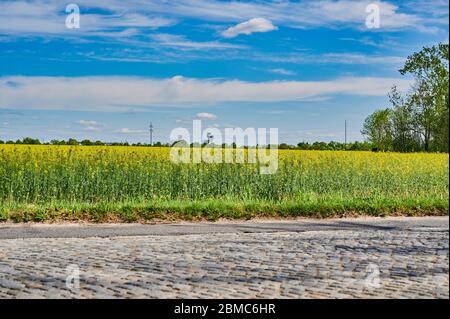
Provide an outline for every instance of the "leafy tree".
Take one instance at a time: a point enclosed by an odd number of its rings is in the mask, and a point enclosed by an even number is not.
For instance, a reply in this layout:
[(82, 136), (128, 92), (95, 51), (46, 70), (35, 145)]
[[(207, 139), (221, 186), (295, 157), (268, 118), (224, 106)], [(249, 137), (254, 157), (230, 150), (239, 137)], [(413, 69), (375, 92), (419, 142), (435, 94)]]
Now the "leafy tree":
[(310, 147), (309, 143), (305, 142), (301, 142), (297, 144), (298, 149), (304, 150), (308, 150)]
[(417, 132), (415, 129), (415, 121), (413, 111), (410, 103), (406, 103), (404, 98), (394, 85), (389, 94), (389, 98), (393, 108), (391, 115), (393, 138), (393, 149), (397, 151), (406, 152), (416, 151), (420, 150), (420, 146), (421, 142)]
[(41, 144), (39, 140), (37, 139), (35, 139), (28, 137), (22, 139), (21, 144), (30, 145), (36, 145)]
[(69, 145), (79, 145), (79, 143), (76, 139), (70, 138), (69, 139), (66, 144)]
[(382, 151), (387, 151), (391, 149), (393, 135), (391, 121), (391, 109), (385, 109), (376, 111), (368, 117), (366, 119), (363, 126), (361, 133), (367, 137), (368, 141), (372, 143), (375, 147)]
[(410, 74), (414, 76), (415, 82), (408, 94), (402, 95), (394, 86), (389, 95), (392, 108), (387, 110), (377, 111), (367, 118), (364, 124), (362, 132), (373, 145), (381, 150), (392, 150), (405, 152), (414, 151), (435, 151), (448, 152), (449, 147), (449, 57), (448, 44), (441, 44), (431, 47), (425, 47), (419, 52), (408, 57), (403, 68), (399, 70), (402, 75)]
[(362, 142), (355, 141), (355, 142), (350, 144), (348, 147), (349, 150), (354, 151), (368, 151), (372, 149), (372, 145), (370, 143), (366, 142)]
[(448, 152), (449, 134), (449, 44), (440, 44), (432, 47), (425, 47), (419, 52), (408, 57), (404, 66), (400, 71), (401, 75), (411, 74), (415, 77), (416, 83), (410, 96), (410, 102), (414, 109), (414, 114), (416, 122), (416, 130), (423, 137), (424, 151), (435, 150)]
[(90, 140), (86, 139), (82, 141), (81, 142), (80, 144), (84, 146), (91, 146), (93, 145), (93, 141), (92, 143)]
[(438, 113), (433, 102), (433, 94), (430, 90), (428, 84), (423, 81), (415, 83), (414, 92), (410, 97), (409, 103), (412, 108), (413, 124), (414, 130), (421, 138), (423, 142), (423, 147), (426, 152), (430, 151), (431, 144), (433, 136), (433, 132), (435, 125), (438, 120)]

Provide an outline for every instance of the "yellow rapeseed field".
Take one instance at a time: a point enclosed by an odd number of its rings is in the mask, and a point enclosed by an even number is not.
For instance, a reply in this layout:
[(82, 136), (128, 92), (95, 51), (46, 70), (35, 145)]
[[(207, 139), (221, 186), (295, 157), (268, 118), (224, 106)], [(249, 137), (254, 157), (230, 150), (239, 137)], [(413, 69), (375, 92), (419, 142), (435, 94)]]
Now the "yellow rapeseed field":
[(4, 220), (10, 218), (10, 212), (32, 213), (36, 217), (37, 211), (60, 210), (77, 212), (100, 206), (107, 210), (132, 211), (146, 207), (147, 211), (177, 212), (182, 210), (197, 215), (196, 208), (204, 215), (212, 211), (217, 216), (229, 211), (298, 215), (322, 212), (330, 214), (348, 211), (372, 213), (405, 211), (448, 212), (449, 154), (412, 154), (334, 151), (312, 151), (280, 150), (278, 169), (274, 175), (264, 175), (259, 173), (257, 164), (175, 164), (169, 160), (170, 148), (92, 146), (0, 145), (0, 208)]

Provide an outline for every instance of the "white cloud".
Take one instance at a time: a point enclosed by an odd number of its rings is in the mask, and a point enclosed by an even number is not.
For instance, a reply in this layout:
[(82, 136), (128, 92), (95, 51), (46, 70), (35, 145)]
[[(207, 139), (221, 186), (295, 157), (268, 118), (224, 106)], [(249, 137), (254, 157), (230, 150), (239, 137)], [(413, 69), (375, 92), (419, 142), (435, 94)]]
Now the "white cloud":
[(180, 124), (191, 124), (192, 122), (191, 120), (185, 119), (175, 119), (175, 123)]
[(152, 39), (156, 41), (159, 45), (181, 49), (191, 50), (208, 49), (237, 49), (244, 48), (244, 46), (226, 43), (224, 43), (217, 41), (198, 42), (187, 40), (184, 36), (167, 34), (156, 34), (151, 36)]
[(84, 131), (91, 132), (98, 132), (100, 131), (99, 124), (98, 122), (91, 120), (80, 120), (75, 123), (82, 125), (83, 127), (84, 125)]
[(376, 40), (370, 37), (366, 36), (365, 37), (357, 38), (345, 37), (338, 39), (342, 41), (343, 41), (359, 43), (368, 46), (379, 48), (389, 48), (391, 49), (399, 47), (401, 45), (398, 41), (398, 39), (391, 37), (384, 37), (380, 40)]
[(217, 118), (217, 116), (213, 114), (205, 112), (200, 113), (196, 114), (195, 119), (204, 120), (216, 120)]
[(118, 130), (117, 129), (116, 133), (125, 134), (141, 134), (146, 132), (142, 130), (135, 130), (128, 128), (122, 128)]
[(290, 76), (292, 75), (296, 75), (296, 72), (288, 70), (281, 68), (275, 68), (267, 70), (271, 73), (282, 75)]
[[(371, 3), (379, 3), (381, 10), (381, 27), (378, 31), (384, 32), (411, 29), (426, 32), (448, 29), (448, 0), (414, 0), (404, 1), (400, 6), (387, 1), (361, 0), (315, 0), (291, 1), (258, 1), (252, 2), (209, 0), (145, 1), (145, 5), (141, 0), (111, 0), (107, 1), (77, 0), (76, 4), (81, 8), (81, 29), (69, 30), (65, 28), (65, 7), (67, 3), (59, 0), (25, 0), (21, 1), (0, 1), (0, 41), (8, 41), (8, 37), (46, 36), (45, 40), (53, 36), (80, 40), (95, 36), (105, 37), (112, 41), (127, 41), (132, 37), (136, 42), (145, 43), (140, 37), (147, 34), (149, 30), (153, 30), (174, 25), (180, 20), (190, 18), (201, 20), (215, 27), (219, 24), (244, 22), (224, 31), (225, 35), (232, 37), (242, 33), (247, 34), (254, 32), (263, 31), (276, 25), (297, 28), (349, 28), (365, 30), (366, 6)], [(90, 9), (97, 9), (97, 13)], [(263, 23), (264, 19), (270, 23)]]
[(194, 120), (213, 121), (217, 119), (218, 118), (215, 114), (204, 112), (200, 112), (202, 113), (197, 113), (194, 117), (186, 118), (181, 118), (175, 119), (175, 123), (180, 124), (192, 124), (193, 119)]
[[(376, 96), (385, 96), (392, 85), (396, 84), (400, 90), (406, 90), (411, 84), (411, 80), (402, 78), (370, 77), (347, 77), (321, 81), (284, 81), (250, 82), (235, 80), (194, 79), (178, 76), (166, 79), (157, 79), (137, 77), (110, 76), (92, 77), (41, 77), (8, 76), (0, 78), (0, 108), (19, 109), (46, 109), (100, 111), (122, 111), (131, 105), (144, 107), (159, 106), (188, 106), (209, 105), (222, 102), (271, 102), (317, 100), (333, 95)], [(6, 84), (11, 81), (20, 84), (12, 87)]]
[(404, 5), (408, 6), (412, 12), (414, 12), (418, 14), (423, 13), (427, 14), (425, 18), (428, 22), (445, 25), (448, 25), (449, 7), (449, 0), (404, 0)]
[(347, 52), (349, 53), (331, 53), (311, 55), (305, 54), (296, 54), (272, 56), (267, 55), (258, 57), (256, 59), (274, 62), (301, 64), (354, 64), (364, 65), (377, 64), (398, 64), (402, 65), (406, 60), (407, 57), (378, 55), (366, 55), (366, 54)]
[(96, 121), (88, 120), (80, 120), (76, 123), (83, 125), (94, 126), (98, 124)]
[(286, 111), (282, 110), (265, 110), (258, 112), (262, 114), (278, 115), (282, 115), (286, 114)]
[(95, 126), (88, 126), (83, 130), (90, 132), (97, 132), (101, 130), (97, 127)]
[[(164, 14), (169, 13), (176, 16), (194, 18), (208, 21), (225, 22), (236, 22), (249, 20), (256, 16), (272, 21), (278, 25), (301, 28), (313, 28), (320, 27), (365, 29), (365, 21), (367, 14), (365, 10), (367, 5), (371, 3), (376, 3), (380, 5), (382, 19), (381, 23), (382, 31), (389, 31), (407, 28), (421, 29), (424, 25), (434, 22), (429, 21), (425, 10), (414, 14), (409, 13), (417, 1), (425, 1), (421, 0), (411, 1), (405, 6), (400, 7), (388, 1), (360, 0), (315, 0), (291, 1), (257, 1), (253, 2), (208, 0), (178, 0), (169, 4), (165, 2), (150, 2), (146, 7), (148, 11)], [(433, 3), (441, 2), (445, 0), (433, 0)], [(446, 16), (448, 17), (448, 4)]]
[[(244, 49), (248, 47), (215, 41), (207, 42), (192, 42), (188, 41), (182, 44), (166, 43), (152, 44), (176, 48), (180, 51), (178, 52), (172, 51), (165, 55), (161, 50), (156, 54), (147, 55), (143, 54), (134, 55), (134, 53), (119, 51), (108, 51), (107, 54), (99, 55), (93, 52), (83, 53), (79, 53), (78, 56), (96, 60), (107, 61), (135, 62), (144, 63), (175, 63), (181, 60), (185, 61), (199, 60), (203, 61), (210, 60), (242, 60), (242, 51), (229, 49)], [(372, 54), (366, 54), (358, 52), (345, 52), (320, 54), (302, 53), (282, 53), (272, 54), (248, 50), (245, 52), (247, 60), (281, 63), (304, 64), (351, 64), (368, 65), (372, 64), (399, 65), (403, 65), (406, 60), (406, 56)], [(296, 75), (294, 71), (284, 68), (273, 67), (264, 71), (282, 75)], [(221, 50), (219, 54), (211, 54), (210, 50)], [(392, 46), (397, 45), (389, 41), (385, 46)], [(354, 39), (344, 38), (340, 40), (350, 41)], [(261, 68), (254, 68), (259, 71), (264, 70)], [(443, 41), (448, 43), (448, 38)]]
[[(127, 8), (116, 6), (112, 0), (111, 4), (91, 1), (77, 1), (81, 11), (80, 28), (75, 30), (67, 29), (65, 25), (65, 19), (68, 15), (65, 13), (66, 3), (58, 0), (42, 1), (32, 0), (30, 1), (4, 1), (0, 2), (0, 33), (18, 36), (43, 35), (44, 34), (48, 35), (69, 37), (92, 36), (119, 37), (125, 36), (124, 32), (131, 30), (136, 34), (140, 33), (144, 29), (154, 29), (173, 25), (176, 20), (154, 15), (149, 12), (141, 13), (137, 10), (131, 9), (138, 6), (138, 3), (132, 4), (129, 11)], [(87, 8), (96, 8), (103, 9), (112, 13), (106, 14), (100, 14), (86, 13)], [(122, 31), (116, 32), (117, 28), (122, 28)]]
[(324, 63), (349, 64), (403, 64), (407, 58), (395, 56), (371, 56), (362, 54), (354, 53), (343, 53), (341, 54), (337, 53), (332, 53), (328, 54), (321, 55), (319, 62)]
[(232, 38), (237, 36), (241, 34), (249, 35), (253, 33), (269, 32), (277, 29), (277, 27), (272, 24), (272, 22), (264, 18), (254, 18), (229, 28), (221, 33), (225, 38)]

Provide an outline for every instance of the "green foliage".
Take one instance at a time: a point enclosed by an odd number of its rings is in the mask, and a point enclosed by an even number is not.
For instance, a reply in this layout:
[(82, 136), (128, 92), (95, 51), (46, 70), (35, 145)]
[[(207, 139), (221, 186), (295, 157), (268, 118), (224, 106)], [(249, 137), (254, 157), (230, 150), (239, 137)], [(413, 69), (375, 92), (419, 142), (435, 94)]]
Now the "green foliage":
[(28, 137), (22, 139), (21, 144), (30, 145), (37, 145), (41, 144), (39, 140), (37, 139), (35, 139)]
[(380, 110), (375, 112), (365, 119), (361, 133), (367, 137), (369, 141), (374, 145), (374, 147), (382, 151), (387, 151), (391, 150), (392, 143), (393, 139), (393, 131), (391, 123), (391, 119), (392, 113), (390, 109), (386, 109), (384, 110)]
[(67, 145), (79, 145), (79, 142), (75, 139), (71, 138), (67, 141)]
[(89, 140), (86, 139), (80, 142), (80, 144), (84, 146), (92, 146), (93, 144), (94, 143)]
[[(362, 132), (369, 140), (374, 141), (374, 131), (378, 136), (391, 137), (389, 145), (384, 148), (402, 152), (419, 151), (428, 151), (448, 152), (449, 147), (449, 44), (440, 44), (432, 47), (425, 47), (419, 52), (408, 57), (404, 67), (399, 71), (403, 75), (410, 74), (414, 76), (415, 82), (410, 91), (403, 96), (395, 87), (391, 90), (390, 97), (392, 108), (387, 118), (377, 118), (380, 113), (378, 111), (367, 118)], [(385, 125), (379, 125), (381, 120)], [(384, 142), (389, 142), (386, 138)]]

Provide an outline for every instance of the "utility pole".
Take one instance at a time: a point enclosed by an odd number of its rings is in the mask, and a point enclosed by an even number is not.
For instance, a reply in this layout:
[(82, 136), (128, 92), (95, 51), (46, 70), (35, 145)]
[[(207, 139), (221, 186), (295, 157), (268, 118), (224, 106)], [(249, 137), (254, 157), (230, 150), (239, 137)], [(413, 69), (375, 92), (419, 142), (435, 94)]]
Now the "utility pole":
[(344, 144), (346, 147), (347, 143), (347, 120), (345, 120), (345, 140)]
[(153, 145), (153, 126), (151, 121), (149, 128), (150, 136), (150, 145)]

